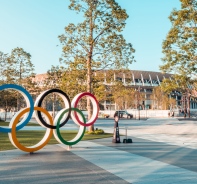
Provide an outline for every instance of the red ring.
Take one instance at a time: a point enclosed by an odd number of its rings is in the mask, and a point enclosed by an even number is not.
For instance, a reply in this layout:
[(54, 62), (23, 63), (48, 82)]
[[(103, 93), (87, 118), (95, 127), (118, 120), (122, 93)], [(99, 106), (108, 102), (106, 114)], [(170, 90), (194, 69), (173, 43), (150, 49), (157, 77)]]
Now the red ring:
[(94, 95), (88, 92), (84, 92), (83, 94), (82, 92), (76, 100), (74, 104), (74, 108), (77, 108), (77, 105), (80, 99), (84, 96), (88, 96), (92, 97), (95, 101), (97, 106), (97, 110), (98, 109), (95, 117), (92, 121), (88, 123), (88, 122), (87, 120), (86, 124), (80, 121), (80, 119), (78, 117), (76, 112), (74, 112), (75, 117), (79, 124), (83, 126), (90, 126), (94, 124), (98, 117), (99, 109), (98, 102)]

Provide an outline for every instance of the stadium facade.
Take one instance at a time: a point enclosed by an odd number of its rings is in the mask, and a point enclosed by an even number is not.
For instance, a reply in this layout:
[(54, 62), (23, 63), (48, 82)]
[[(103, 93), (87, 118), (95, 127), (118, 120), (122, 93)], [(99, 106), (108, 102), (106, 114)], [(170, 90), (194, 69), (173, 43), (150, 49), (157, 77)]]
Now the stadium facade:
[[(108, 80), (108, 71), (106, 70), (102, 71), (94, 72), (94, 75), (101, 75), (101, 82), (105, 85), (107, 86), (114, 85), (114, 81), (120, 81), (124, 84), (122, 85), (133, 88), (137, 91), (144, 94), (145, 98), (143, 102), (145, 109), (156, 109), (159, 107), (154, 107), (154, 106), (150, 97), (155, 87), (160, 86), (161, 83), (165, 78), (172, 79), (173, 75), (159, 72), (147, 71), (134, 70), (130, 70), (125, 72), (114, 72), (112, 79)], [(104, 101), (99, 103), (101, 103), (101, 110), (106, 110), (108, 109), (113, 110), (117, 110), (117, 106), (116, 103), (109, 101)], [(182, 94), (178, 92), (175, 92), (171, 93), (170, 98), (172, 98), (176, 99), (176, 108), (181, 108), (182, 104)], [(34, 82), (36, 82), (38, 86), (42, 86), (47, 76), (47, 74), (39, 74), (35, 76)], [(197, 102), (195, 98), (190, 98), (190, 102), (187, 104), (187, 108), (193, 109), (197, 109)]]

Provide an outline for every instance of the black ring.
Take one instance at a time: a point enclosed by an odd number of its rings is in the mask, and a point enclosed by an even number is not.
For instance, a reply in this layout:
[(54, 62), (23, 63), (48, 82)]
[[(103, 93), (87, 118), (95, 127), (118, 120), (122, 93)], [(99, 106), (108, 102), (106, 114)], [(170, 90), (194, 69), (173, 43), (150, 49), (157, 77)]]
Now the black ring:
[[(71, 103), (69, 98), (68, 95), (61, 90), (57, 89), (53, 89), (46, 91), (42, 96), (38, 102), (38, 105), (36, 106), (41, 107), (43, 101), (46, 96), (51, 93), (58, 93), (64, 96), (67, 100), (69, 105), (68, 109), (69, 109), (68, 115), (64, 122), (61, 123), (60, 126), (61, 127), (65, 125), (68, 121), (70, 117), (71, 111)], [(55, 129), (56, 129), (57, 126), (51, 125), (50, 125), (43, 119), (40, 111), (36, 111), (35, 114), (36, 112), (39, 119), (44, 126), (48, 128)]]

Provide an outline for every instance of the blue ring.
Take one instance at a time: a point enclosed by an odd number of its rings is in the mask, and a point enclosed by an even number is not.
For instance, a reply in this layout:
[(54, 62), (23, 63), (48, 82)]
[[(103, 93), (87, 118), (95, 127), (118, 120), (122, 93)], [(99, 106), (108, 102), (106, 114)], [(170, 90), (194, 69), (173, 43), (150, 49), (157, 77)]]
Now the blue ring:
[[(34, 103), (32, 97), (29, 93), (28, 91), (27, 91), (22, 87), (18, 85), (14, 84), (5, 84), (0, 86), (0, 90), (9, 89), (14, 89), (20, 92), (20, 91), (25, 94), (29, 101), (30, 105), (30, 109), (29, 113), (27, 117), (20, 125), (16, 127), (16, 130), (19, 130), (23, 128), (30, 120), (33, 114), (34, 110)], [(0, 127), (0, 132), (9, 133), (11, 132), (11, 128), (6, 128)]]

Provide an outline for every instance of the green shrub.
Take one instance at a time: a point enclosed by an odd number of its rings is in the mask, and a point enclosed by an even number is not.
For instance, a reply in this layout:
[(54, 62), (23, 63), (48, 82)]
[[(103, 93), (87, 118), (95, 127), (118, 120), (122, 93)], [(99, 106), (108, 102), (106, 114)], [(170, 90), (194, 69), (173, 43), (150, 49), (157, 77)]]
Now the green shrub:
[(86, 134), (91, 134), (92, 135), (96, 134), (96, 135), (100, 134), (104, 134), (104, 130), (100, 129), (97, 129), (97, 128), (93, 131), (86, 131)]

